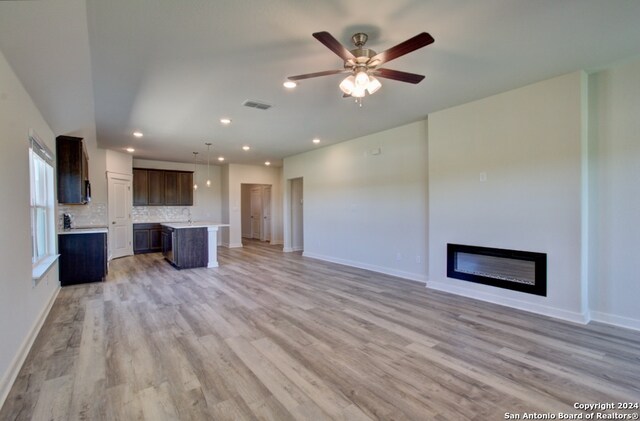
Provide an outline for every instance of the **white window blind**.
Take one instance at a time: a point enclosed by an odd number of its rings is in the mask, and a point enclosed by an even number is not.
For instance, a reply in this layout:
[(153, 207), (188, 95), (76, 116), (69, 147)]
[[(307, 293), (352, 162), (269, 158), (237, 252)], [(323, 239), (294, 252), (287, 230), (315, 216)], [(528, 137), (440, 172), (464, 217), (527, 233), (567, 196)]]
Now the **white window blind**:
[(53, 155), (44, 143), (38, 137), (32, 129), (29, 134), (30, 188), (31, 237), (32, 241), (32, 262), (34, 266), (39, 265), (42, 261), (55, 254), (55, 224)]

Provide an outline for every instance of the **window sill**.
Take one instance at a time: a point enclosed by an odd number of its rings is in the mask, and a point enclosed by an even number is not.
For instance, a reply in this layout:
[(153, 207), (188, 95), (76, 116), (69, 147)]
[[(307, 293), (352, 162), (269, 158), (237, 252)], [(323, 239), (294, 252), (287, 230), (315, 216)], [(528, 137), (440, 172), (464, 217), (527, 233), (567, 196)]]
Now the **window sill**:
[(58, 259), (60, 255), (58, 254), (54, 254), (42, 260), (42, 261), (32, 268), (32, 278), (34, 282), (36, 282), (44, 277)]

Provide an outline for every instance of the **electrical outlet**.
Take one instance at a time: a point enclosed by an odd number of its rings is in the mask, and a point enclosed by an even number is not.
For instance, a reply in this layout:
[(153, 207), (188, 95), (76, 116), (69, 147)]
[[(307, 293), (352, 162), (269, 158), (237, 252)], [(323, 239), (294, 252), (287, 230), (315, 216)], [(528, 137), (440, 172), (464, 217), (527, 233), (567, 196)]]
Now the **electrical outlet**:
[(402, 260), (402, 254), (399, 252), (397, 252), (396, 256), (396, 260), (398, 261)]
[(479, 177), (479, 181), (482, 182), (486, 182), (487, 180), (487, 173), (483, 171), (484, 172), (480, 172)]
[(420, 255), (416, 255), (416, 263), (419, 263), (417, 264), (421, 263), (421, 257)]

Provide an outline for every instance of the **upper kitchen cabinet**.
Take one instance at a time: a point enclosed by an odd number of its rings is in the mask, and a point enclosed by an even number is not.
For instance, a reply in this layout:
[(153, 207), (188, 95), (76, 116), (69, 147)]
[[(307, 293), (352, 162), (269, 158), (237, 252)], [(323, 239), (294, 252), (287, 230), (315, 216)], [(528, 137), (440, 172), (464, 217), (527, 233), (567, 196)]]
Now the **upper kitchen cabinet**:
[(193, 206), (193, 173), (185, 171), (163, 170), (139, 168), (133, 168), (133, 206), (156, 206), (160, 205), (171, 206)]
[(178, 193), (179, 201), (180, 205), (193, 206), (193, 173), (189, 172), (179, 172), (178, 175)]
[(132, 201), (134, 206), (145, 206), (149, 204), (149, 188), (148, 170), (144, 169), (133, 169), (133, 199)]
[(148, 169), (148, 204), (153, 206), (158, 205), (164, 205), (165, 201), (165, 187), (164, 170), (156, 170)]
[(67, 136), (58, 136), (56, 140), (57, 184), (58, 202), (62, 204), (85, 204), (89, 202), (91, 194), (89, 179), (88, 158), (82, 138)]
[(164, 173), (165, 193), (165, 204), (170, 206), (173, 205), (179, 205), (178, 186), (178, 173), (173, 171), (167, 171)]

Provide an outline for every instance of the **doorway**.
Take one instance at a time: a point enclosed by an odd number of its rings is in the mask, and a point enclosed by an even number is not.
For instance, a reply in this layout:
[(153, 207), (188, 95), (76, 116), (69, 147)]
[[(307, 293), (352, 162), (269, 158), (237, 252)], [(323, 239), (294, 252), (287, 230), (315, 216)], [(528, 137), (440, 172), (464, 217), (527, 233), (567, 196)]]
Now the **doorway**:
[(304, 251), (303, 216), (303, 207), (304, 203), (303, 192), (303, 179), (301, 178), (290, 179), (291, 185), (291, 245), (292, 251)]
[(108, 250), (109, 260), (126, 256), (133, 255), (132, 238), (132, 220), (131, 216), (132, 200), (132, 193), (131, 188), (132, 180), (132, 176), (128, 175), (112, 173), (107, 173), (108, 185), (108, 215), (109, 219), (108, 234)]
[(271, 240), (271, 185), (253, 184), (241, 184), (241, 229), (243, 238), (253, 239), (270, 242)]

